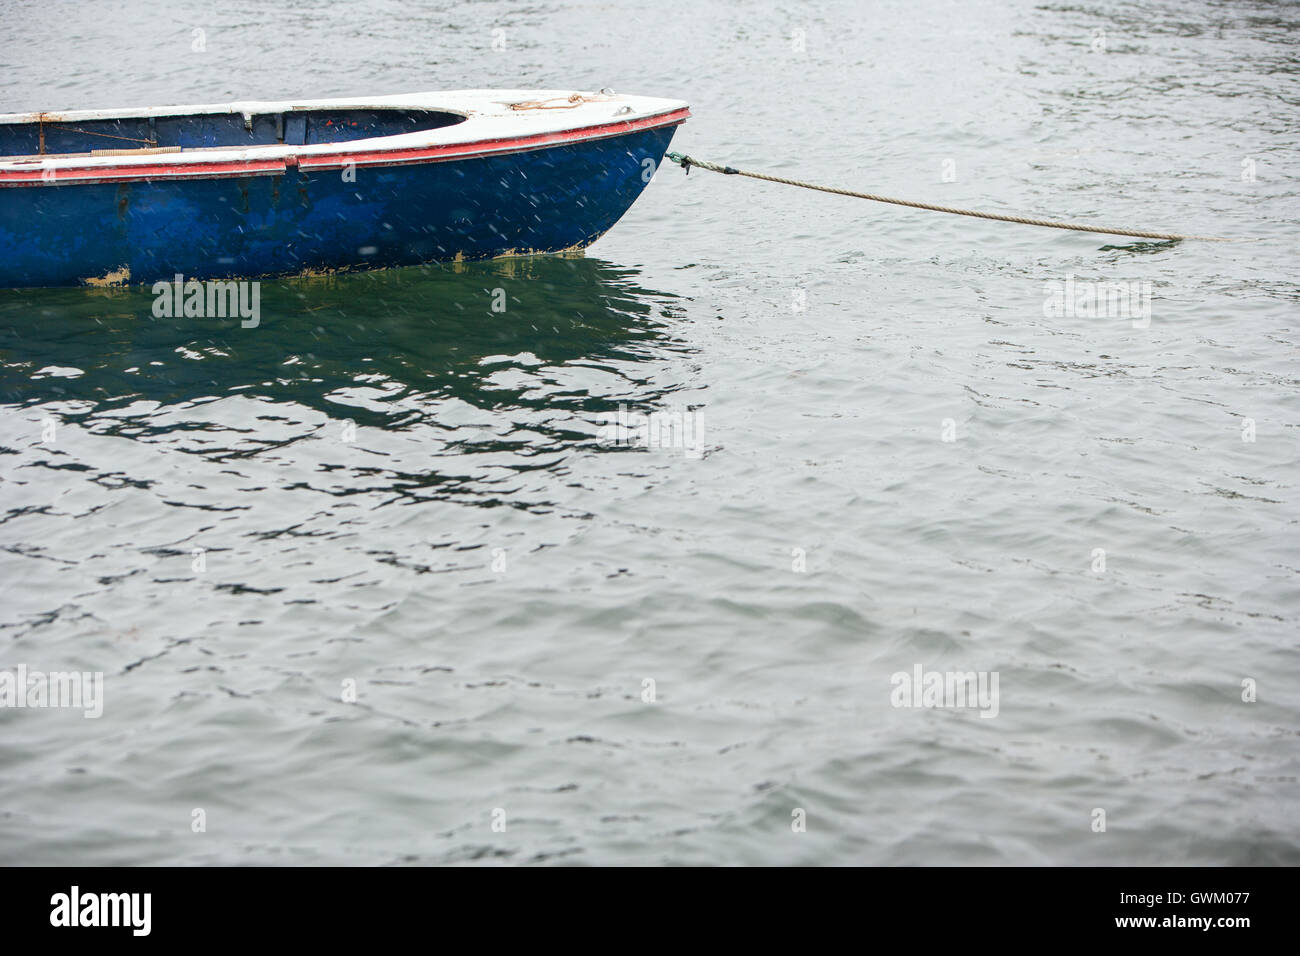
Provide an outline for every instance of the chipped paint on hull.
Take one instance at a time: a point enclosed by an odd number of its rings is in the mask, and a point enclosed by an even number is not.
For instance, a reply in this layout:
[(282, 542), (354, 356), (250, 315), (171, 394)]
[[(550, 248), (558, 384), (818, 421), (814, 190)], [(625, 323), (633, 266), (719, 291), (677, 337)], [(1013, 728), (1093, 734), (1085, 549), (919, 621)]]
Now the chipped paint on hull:
[(318, 278), (331, 277), (351, 271), (356, 271), (364, 267), (354, 266), (345, 266), (334, 268), (306, 268), (294, 274), (291, 278)]
[(102, 287), (123, 286), (129, 284), (131, 275), (129, 266), (124, 265), (119, 268), (109, 272), (101, 277), (86, 277), (81, 281), (86, 285), (94, 287)]
[(598, 236), (590, 239), (576, 243), (566, 248), (554, 250), (532, 249), (506, 249), (491, 257), (497, 259), (508, 259), (529, 257), (540, 255), (553, 255), (565, 257), (580, 257), (585, 254), (585, 250)]

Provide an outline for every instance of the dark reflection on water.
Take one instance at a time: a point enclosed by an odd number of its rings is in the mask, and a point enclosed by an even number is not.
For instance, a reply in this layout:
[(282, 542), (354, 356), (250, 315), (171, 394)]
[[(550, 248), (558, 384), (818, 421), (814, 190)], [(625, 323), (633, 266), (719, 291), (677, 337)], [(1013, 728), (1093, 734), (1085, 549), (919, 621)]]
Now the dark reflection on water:
[[(424, 421), (435, 424), (442, 403), (460, 401), (482, 410), (599, 416), (625, 403), (652, 404), (664, 397), (641, 362), (685, 349), (668, 331), (680, 309), (669, 294), (643, 289), (636, 270), (585, 258), (533, 258), (261, 283), (260, 324), (243, 329), (238, 317), (154, 317), (152, 289), (6, 290), (0, 297), (0, 401), (21, 407), (57, 402), (65, 419), (82, 421), (146, 401), (170, 407), (238, 394), (275, 403), (293, 403), (363, 427), (404, 430)], [(100, 433), (137, 433), (147, 416), (117, 414), (101, 423)], [(564, 370), (593, 372), (577, 385), (565, 386)], [(359, 386), (366, 393), (360, 402), (348, 394)]]
[[(78, 290), (5, 290), (0, 296), (0, 401), (25, 406), (51, 401), (94, 403), (89, 415), (147, 400), (167, 405), (238, 393), (278, 402), (292, 402), (371, 427), (402, 429), (421, 419), (440, 400), (454, 398), (482, 409), (566, 409), (597, 413), (610, 411), (631, 397), (653, 400), (635, 363), (682, 347), (668, 332), (678, 310), (671, 295), (641, 288), (637, 271), (589, 258), (538, 257), (261, 283), (260, 325), (243, 329), (238, 318), (155, 318), (150, 288)], [(538, 389), (545, 369), (577, 363), (612, 372), (622, 384), (604, 394), (585, 389)], [(360, 407), (331, 400), (330, 394), (360, 382), (384, 390), (383, 400)], [(501, 384), (509, 368), (524, 373), (517, 385)]]
[[(0, 402), (30, 419), (27, 436), (45, 420), (133, 442), (148, 458), (126, 466), (119, 454), (93, 454), (58, 443), (35, 444), (21, 455), (23, 467), (90, 469), (89, 479), (108, 488), (126, 482), (149, 487), (166, 451), (203, 460), (185, 486), (168, 491), (170, 501), (210, 511), (238, 507), (224, 496), (208, 501), (227, 475), (243, 477), (247, 487), (299, 488), (339, 497), (372, 496), (378, 504), (441, 501), (544, 512), (561, 506), (550, 489), (519, 487), (522, 472), (564, 470), (571, 451), (628, 451), (628, 446), (602, 442), (600, 428), (622, 405), (639, 410), (657, 408), (679, 385), (672, 370), (687, 347), (669, 331), (682, 306), (672, 296), (644, 289), (635, 270), (588, 258), (539, 257), (261, 283), (259, 325), (245, 329), (238, 318), (156, 318), (152, 289), (6, 291), (0, 298)], [(290, 464), (300, 472), (289, 484), (268, 468)]]

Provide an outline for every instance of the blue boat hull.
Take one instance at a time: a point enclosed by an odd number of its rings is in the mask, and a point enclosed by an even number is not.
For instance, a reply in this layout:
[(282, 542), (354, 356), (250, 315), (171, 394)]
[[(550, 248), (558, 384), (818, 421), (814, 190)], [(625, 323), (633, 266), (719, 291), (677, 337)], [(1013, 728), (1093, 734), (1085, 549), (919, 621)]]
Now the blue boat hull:
[(278, 175), (12, 186), (0, 188), (0, 288), (152, 283), (159, 280), (269, 277), (409, 265), (427, 262), (561, 251), (586, 246), (608, 230), (636, 200), (668, 147), (676, 127), (666, 125), (596, 140), (484, 157), (356, 168), (348, 172), (290, 168)]

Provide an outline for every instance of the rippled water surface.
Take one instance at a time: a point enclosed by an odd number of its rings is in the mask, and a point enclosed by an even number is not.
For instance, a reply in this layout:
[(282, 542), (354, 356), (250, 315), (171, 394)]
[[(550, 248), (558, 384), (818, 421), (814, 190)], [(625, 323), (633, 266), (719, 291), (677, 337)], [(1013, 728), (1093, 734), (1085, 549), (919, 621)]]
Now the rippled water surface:
[[(611, 88), (689, 100), (694, 112), (673, 147), (737, 166), (934, 202), (1261, 240), (1231, 244), (1135, 242), (924, 213), (666, 167), (622, 222), (582, 257), (511, 260), (263, 284), (259, 328), (219, 319), (155, 319), (148, 289), (0, 293), (0, 667), (104, 672), (104, 714), (0, 708), (0, 863), (505, 863), (1268, 864), (1300, 862), (1298, 432), (1298, 5), (1256, 2), (649, 4), (183, 2), (159, 12), (133, 3), (0, 4), (0, 111), (483, 87)], [(997, 717), (975, 709), (893, 707), (891, 675), (916, 668), (998, 674)], [(1044, 314), (1045, 292), (1069, 278), (1151, 284), (1151, 321)], [(601, 425), (618, 412), (694, 416), (698, 449), (612, 445)]]

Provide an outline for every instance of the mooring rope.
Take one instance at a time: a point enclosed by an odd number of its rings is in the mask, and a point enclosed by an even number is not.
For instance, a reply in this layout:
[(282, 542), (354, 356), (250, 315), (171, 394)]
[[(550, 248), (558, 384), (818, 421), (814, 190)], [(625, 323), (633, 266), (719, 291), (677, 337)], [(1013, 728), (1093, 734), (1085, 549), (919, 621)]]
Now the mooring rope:
[(999, 221), (1085, 232), (1165, 240), (1198, 240), (1218, 242), (1232, 242), (1228, 238), (1122, 229), (992, 213), (924, 203), (831, 187), (724, 166), (696, 159), (680, 153), (668, 152), (666, 159), (682, 166), (688, 174), (692, 166), (727, 175), (736, 175), (840, 195), (926, 210)]

